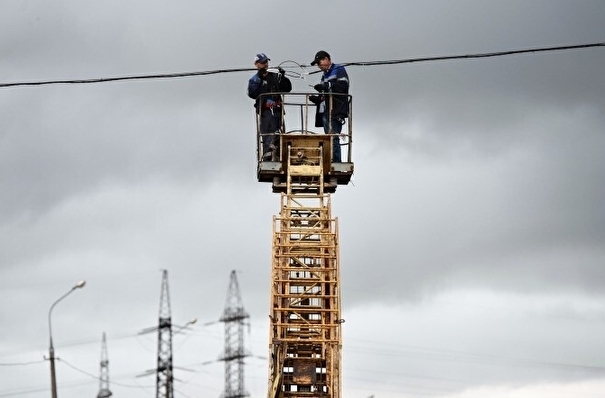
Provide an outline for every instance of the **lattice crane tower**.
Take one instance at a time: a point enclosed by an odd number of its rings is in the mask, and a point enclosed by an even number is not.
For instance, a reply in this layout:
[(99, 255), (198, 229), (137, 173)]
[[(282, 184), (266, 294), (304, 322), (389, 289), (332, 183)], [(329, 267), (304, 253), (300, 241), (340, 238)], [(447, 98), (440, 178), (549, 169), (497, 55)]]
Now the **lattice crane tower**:
[(338, 185), (348, 185), (353, 172), (352, 153), (352, 120), (351, 97), (347, 95), (349, 106), (349, 119), (343, 133), (337, 135), (343, 148), (343, 162), (331, 162), (333, 135), (310, 131), (308, 122), (316, 108), (310, 103), (309, 93), (283, 94), (283, 109), (290, 108), (287, 115), (301, 115), (296, 129), (287, 131), (284, 125), (290, 125), (291, 121), (285, 121), (279, 130), (278, 160), (265, 161), (261, 155), (262, 135), (259, 128), (260, 120), (257, 116), (257, 149), (258, 159), (257, 174), (259, 182), (273, 183), (273, 192), (281, 194), (280, 214), (274, 217), (271, 282), (269, 351), (270, 356), (268, 398), (341, 398), (341, 328), (342, 324), (341, 309), (338, 232), (338, 224), (331, 211), (331, 195)]
[(162, 274), (161, 296), (159, 312), (158, 335), (158, 350), (156, 374), (156, 398), (174, 398), (173, 379), (173, 361), (172, 338), (172, 329), (171, 312), (168, 283), (168, 271), (163, 269)]
[(225, 324), (225, 337), (224, 352), (220, 359), (225, 362), (225, 370), (224, 391), (221, 398), (241, 398), (249, 396), (245, 389), (244, 376), (244, 358), (249, 355), (246, 352), (244, 342), (244, 330), (245, 320), (250, 316), (244, 309), (235, 270), (233, 270), (230, 276), (230, 280), (226, 302), (223, 314), (219, 320)]
[(100, 387), (99, 392), (96, 398), (107, 398), (113, 395), (109, 387), (109, 365), (105, 332), (103, 332), (102, 339), (102, 344), (100, 366), (100, 378), (99, 376), (100, 383)]

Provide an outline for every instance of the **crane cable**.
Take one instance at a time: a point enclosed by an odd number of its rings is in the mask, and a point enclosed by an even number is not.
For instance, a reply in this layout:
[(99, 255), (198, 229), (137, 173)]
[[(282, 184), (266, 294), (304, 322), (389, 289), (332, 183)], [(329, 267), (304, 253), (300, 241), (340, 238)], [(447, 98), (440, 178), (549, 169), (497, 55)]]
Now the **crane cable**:
[[(467, 59), (474, 59), (504, 56), (527, 53), (533, 53), (582, 49), (605, 46), (605, 42), (584, 44), (537, 48), (473, 54), (441, 56), (375, 61), (365, 61), (342, 63), (340, 64), (344, 66), (376, 66), (400, 64), (426, 62)], [(102, 83), (122, 81), (156, 79), (164, 79), (203, 76), (216, 74), (255, 71), (255, 68), (230, 68), (205, 71), (200, 71), (176, 73), (154, 74), (100, 78), (82, 79), (51, 80), (41, 81), (0, 83), (0, 88), (62, 84), (83, 84)], [(294, 61), (283, 61), (294, 63), (305, 71), (300, 73), (292, 71), (287, 72), (289, 77), (298, 78), (305, 80), (307, 75), (322, 72), (320, 71), (307, 72), (305, 68), (310, 65), (299, 64)]]

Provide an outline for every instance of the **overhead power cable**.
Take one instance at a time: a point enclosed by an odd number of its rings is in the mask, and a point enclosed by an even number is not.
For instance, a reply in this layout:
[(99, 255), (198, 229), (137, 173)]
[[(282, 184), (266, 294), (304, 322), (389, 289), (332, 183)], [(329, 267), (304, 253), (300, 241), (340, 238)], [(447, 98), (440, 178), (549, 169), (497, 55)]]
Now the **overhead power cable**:
[(224, 69), (208, 71), (187, 72), (177, 73), (156, 74), (125, 76), (102, 78), (80, 79), (58, 80), (39, 81), (29, 82), (0, 83), (0, 88), (20, 86), (33, 86), (57, 84), (79, 84), (102, 83), (121, 81), (134, 80), (159, 79), (163, 79), (200, 76), (216, 74), (249, 71), (254, 69), (248, 68), (236, 68), (232, 69)]
[(25, 366), (33, 364), (37, 364), (42, 363), (47, 361), (45, 360), (40, 360), (36, 361), (32, 361), (17, 363), (0, 363), (0, 367), (6, 366), (4, 367), (15, 366)]
[[(90, 378), (98, 381), (100, 379), (99, 377), (92, 374), (73, 365), (63, 359), (58, 359), (58, 360), (74, 370), (87, 376)], [(150, 385), (145, 387), (144, 387), (140, 385), (135, 385), (118, 382), (116, 382), (114, 377), (114, 381), (113, 379), (111, 383), (122, 387), (137, 388), (151, 388), (154, 387)]]
[[(506, 56), (527, 53), (533, 53), (584, 49), (605, 46), (605, 42), (596, 43), (524, 49), (495, 52), (460, 55), (438, 56), (388, 60), (374, 61), (365, 61), (342, 63), (342, 65), (349, 66), (376, 66), (400, 64), (457, 60), (486, 58)], [(44, 81), (18, 82), (0, 83), (0, 88), (62, 84), (86, 84), (138, 80), (165, 79), (192, 77), (219, 74), (251, 71), (255, 71), (255, 68), (231, 68), (229, 69), (221, 69), (206, 71), (201, 71), (174, 73), (153, 74), (84, 79), (48, 80)], [(310, 65), (300, 65), (306, 67)], [(318, 73), (319, 71), (310, 73)]]
[(451, 60), (470, 59), (497, 57), (520, 54), (527, 53), (547, 52), (568, 50), (588, 48), (605, 46), (605, 42), (588, 44), (550, 47), (504, 51), (463, 55), (439, 56), (394, 60), (375, 61), (363, 62), (356, 62), (344, 63), (341, 65), (350, 66), (367, 66), (388, 65), (410, 63), (427, 62)]

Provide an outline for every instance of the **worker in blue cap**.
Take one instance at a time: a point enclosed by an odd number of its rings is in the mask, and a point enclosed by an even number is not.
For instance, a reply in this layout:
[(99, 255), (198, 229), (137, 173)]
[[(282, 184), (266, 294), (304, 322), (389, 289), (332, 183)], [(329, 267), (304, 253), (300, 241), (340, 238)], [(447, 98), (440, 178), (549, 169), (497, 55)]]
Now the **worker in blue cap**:
[(255, 100), (255, 107), (260, 120), (259, 127), (259, 132), (262, 138), (262, 160), (278, 160), (279, 146), (279, 135), (282, 131), (283, 107), (283, 100), (281, 94), (270, 94), (275, 93), (291, 92), (292, 88), (291, 81), (285, 76), (285, 72), (280, 66), (277, 73), (268, 70), (270, 58), (264, 53), (257, 53), (254, 59), (254, 64), (258, 71), (249, 79), (248, 86), (248, 96)]

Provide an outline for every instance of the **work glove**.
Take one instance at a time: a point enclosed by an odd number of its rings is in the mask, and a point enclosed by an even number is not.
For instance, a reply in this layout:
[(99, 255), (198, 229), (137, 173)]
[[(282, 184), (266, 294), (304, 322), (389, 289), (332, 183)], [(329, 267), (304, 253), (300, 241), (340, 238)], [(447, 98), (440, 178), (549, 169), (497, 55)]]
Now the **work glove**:
[(321, 101), (320, 97), (316, 95), (311, 95), (310, 97), (309, 95), (309, 100), (316, 105), (317, 105), (322, 102)]
[(314, 86), (314, 89), (319, 92), (323, 92), (327, 90), (326, 84), (324, 83), (319, 83)]
[(278, 70), (279, 72), (282, 76), (286, 74), (284, 73), (286, 73), (284, 69), (280, 67), (278, 67)]

